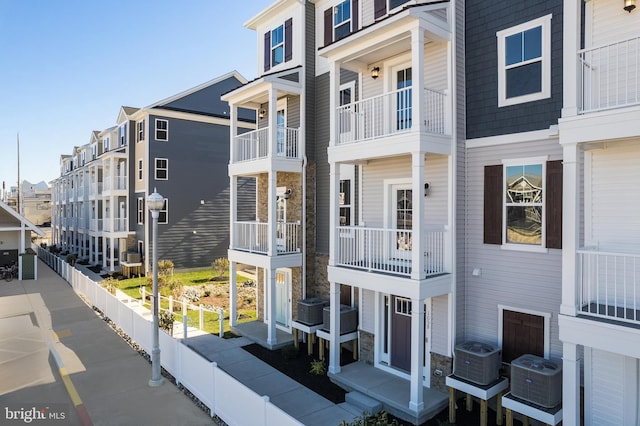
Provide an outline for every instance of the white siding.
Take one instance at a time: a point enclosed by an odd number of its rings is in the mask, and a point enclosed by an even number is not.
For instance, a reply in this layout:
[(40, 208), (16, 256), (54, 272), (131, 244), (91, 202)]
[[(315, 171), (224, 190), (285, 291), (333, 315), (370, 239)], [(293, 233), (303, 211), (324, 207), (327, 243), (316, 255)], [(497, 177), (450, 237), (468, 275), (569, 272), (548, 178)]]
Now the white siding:
[(448, 295), (444, 295), (432, 298), (432, 306), (431, 351), (446, 356), (450, 356), (448, 344), (449, 312), (448, 314)]
[(375, 292), (369, 290), (361, 289), (362, 295), (362, 305), (360, 306), (361, 314), (361, 320), (360, 329), (367, 332), (371, 333), (375, 333)]
[(592, 170), (586, 177), (587, 190), (591, 187), (591, 201), (590, 206), (586, 206), (586, 214), (591, 216), (591, 224), (590, 229), (586, 229), (585, 238), (588, 245), (596, 245), (602, 250), (622, 250), (628, 252), (638, 252), (640, 237), (640, 192), (638, 185), (640, 178), (640, 146), (637, 141), (616, 144), (608, 143), (603, 149), (591, 150), (585, 158), (591, 162), (586, 166)]
[[(362, 167), (363, 178), (362, 199), (362, 216), (367, 227), (383, 227), (389, 224), (384, 223), (384, 210), (380, 207), (384, 205), (385, 180), (394, 179), (405, 179), (407, 183), (411, 183), (411, 160), (409, 156), (395, 157), (372, 161)], [(427, 156), (425, 163), (425, 169), (426, 181), (430, 184), (429, 195), (425, 200), (426, 224), (447, 224), (447, 212), (448, 180), (447, 176), (448, 168), (448, 158), (444, 156)]]
[[(465, 339), (472, 340), (478, 339), (498, 343), (498, 305), (505, 305), (512, 308), (551, 314), (550, 325), (550, 355), (561, 356), (562, 347), (558, 337), (558, 327), (557, 316), (561, 299), (561, 268), (562, 250), (549, 249), (547, 253), (539, 253), (505, 250), (500, 245), (483, 244), (483, 194), (484, 166), (501, 164), (502, 159), (513, 159), (548, 155), (550, 160), (561, 159), (561, 148), (556, 140), (544, 140), (534, 142), (520, 143), (468, 149), (466, 155), (467, 160), (466, 193), (467, 208), (465, 241), (467, 262), (463, 275), (458, 278), (465, 282)], [(474, 268), (480, 269), (480, 276), (471, 276)]]
[(638, 404), (637, 397), (638, 371), (637, 360), (613, 353), (588, 348), (584, 351), (586, 356), (585, 369), (585, 426), (603, 426), (636, 425)]
[[(637, 9), (630, 14), (623, 10), (623, 1), (619, 0), (593, 0), (587, 3), (587, 10), (585, 26), (588, 34), (585, 38), (585, 43), (587, 47), (592, 47), (599, 46), (631, 38), (640, 36), (640, 15)], [(588, 12), (592, 9), (592, 13)]]

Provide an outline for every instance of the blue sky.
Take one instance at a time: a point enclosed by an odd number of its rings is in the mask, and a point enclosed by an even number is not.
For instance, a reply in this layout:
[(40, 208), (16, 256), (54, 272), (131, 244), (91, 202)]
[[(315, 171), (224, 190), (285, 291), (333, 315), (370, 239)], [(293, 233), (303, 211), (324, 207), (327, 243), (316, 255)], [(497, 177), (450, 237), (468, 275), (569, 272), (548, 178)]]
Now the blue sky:
[(275, 0), (246, 0), (227, 2), (216, 0), (117, 0), (102, 1), (80, 0), (0, 0), (0, 181), (6, 181), (7, 187), (17, 184), (17, 133), (20, 133), (21, 159), (20, 178), (35, 183), (43, 180), (48, 182), (59, 176), (59, 159), (61, 154), (70, 154), (73, 147), (88, 143), (92, 130), (102, 130), (115, 124), (120, 106), (143, 107), (237, 69), (248, 80), (256, 78), (256, 34), (242, 25)]

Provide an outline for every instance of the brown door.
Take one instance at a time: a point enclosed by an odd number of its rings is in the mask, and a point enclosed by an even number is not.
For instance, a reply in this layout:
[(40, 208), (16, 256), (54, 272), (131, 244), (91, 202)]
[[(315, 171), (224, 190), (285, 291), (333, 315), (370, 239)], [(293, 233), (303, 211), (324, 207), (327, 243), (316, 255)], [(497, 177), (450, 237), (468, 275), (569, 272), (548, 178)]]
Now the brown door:
[(541, 357), (544, 356), (544, 319), (542, 316), (517, 312), (513, 311), (503, 310), (503, 317), (502, 361), (508, 363), (524, 354), (533, 354)]
[(391, 331), (391, 341), (390, 362), (392, 366), (405, 371), (410, 371), (411, 365), (411, 300), (392, 296)]

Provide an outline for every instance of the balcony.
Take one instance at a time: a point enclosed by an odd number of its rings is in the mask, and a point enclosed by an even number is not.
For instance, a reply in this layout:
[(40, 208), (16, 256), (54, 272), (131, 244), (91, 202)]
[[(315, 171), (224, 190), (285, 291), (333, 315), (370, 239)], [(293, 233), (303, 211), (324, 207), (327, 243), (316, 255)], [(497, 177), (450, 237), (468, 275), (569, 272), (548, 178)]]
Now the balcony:
[(115, 176), (114, 178), (108, 179), (104, 181), (103, 189), (104, 191), (119, 190), (127, 190), (127, 176)]
[(98, 232), (103, 230), (103, 219), (91, 219), (90, 226), (90, 231), (94, 231)]
[[(385, 137), (411, 130), (413, 125), (412, 108), (412, 88), (404, 88), (342, 106), (337, 109), (337, 119), (339, 135), (336, 145), (342, 145), (361, 142)], [(445, 135), (447, 131), (445, 108), (447, 96), (444, 92), (424, 88), (423, 103), (424, 110), (423, 117), (426, 133)]]
[[(412, 270), (412, 249), (413, 231), (400, 229), (371, 228), (355, 226), (338, 226), (339, 232), (336, 265), (351, 268), (366, 270), (370, 272), (395, 274), (410, 277)], [(447, 251), (446, 237), (447, 233), (445, 226), (430, 226), (422, 228), (425, 236), (424, 272), (427, 277), (449, 272), (446, 265)]]
[(269, 141), (270, 127), (267, 127), (238, 135), (233, 138), (232, 163), (236, 163), (268, 158), (275, 157), (290, 159), (299, 159), (300, 152), (299, 129), (280, 127), (277, 128), (277, 134), (275, 146), (275, 155), (273, 155)]
[[(269, 240), (268, 223), (251, 221), (247, 222), (234, 222), (234, 242), (231, 247), (236, 250), (241, 250), (261, 254), (268, 254), (269, 250)], [(300, 235), (300, 228), (301, 226), (299, 222), (278, 222), (276, 225), (276, 255), (299, 253), (301, 244)]]
[(608, 252), (585, 249), (577, 250), (578, 262), (578, 279), (579, 290), (577, 311), (581, 315), (615, 320), (636, 324), (640, 323), (640, 254), (635, 254)]
[(581, 91), (579, 102), (579, 113), (582, 114), (636, 105), (640, 105), (640, 37), (631, 39), (607, 45), (582, 50), (578, 52), (579, 63), (578, 68)]
[(103, 230), (106, 232), (124, 232), (128, 230), (127, 223), (127, 218), (113, 218), (113, 227), (111, 223), (111, 219), (107, 218), (103, 222)]
[(103, 191), (103, 185), (102, 181), (97, 183), (93, 182), (94, 183), (91, 183), (89, 188), (90, 188), (89, 194), (92, 198), (93, 197), (100, 195)]

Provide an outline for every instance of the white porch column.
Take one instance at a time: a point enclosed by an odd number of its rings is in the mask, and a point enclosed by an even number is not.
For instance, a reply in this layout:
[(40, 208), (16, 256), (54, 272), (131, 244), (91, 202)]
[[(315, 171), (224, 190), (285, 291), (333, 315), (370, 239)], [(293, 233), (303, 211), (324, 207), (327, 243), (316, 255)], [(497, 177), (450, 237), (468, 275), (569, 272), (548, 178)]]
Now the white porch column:
[(268, 323), (267, 344), (272, 345), (277, 344), (276, 331), (276, 269), (267, 268), (265, 276), (267, 279), (266, 287), (268, 287), (267, 303), (268, 311)]
[(229, 279), (230, 292), (229, 290), (230, 298), (229, 304), (230, 308), (229, 317), (229, 322), (231, 326), (235, 326), (237, 323), (237, 290), (236, 275), (237, 263), (233, 261), (229, 261)]
[[(94, 237), (90, 235), (89, 236), (89, 263), (92, 264), (96, 263), (96, 261), (94, 259)], [(94, 218), (90, 218), (90, 221), (94, 220), (92, 219)]]
[(424, 344), (425, 340), (424, 335), (425, 330), (424, 323), (425, 308), (424, 307), (424, 301), (413, 297), (411, 303), (411, 367), (410, 390), (410, 395), (409, 408), (417, 412), (424, 408), (423, 396)]
[(564, 0), (563, 5), (563, 99), (562, 117), (577, 116), (578, 108), (578, 93), (580, 93), (578, 75), (578, 57), (577, 53), (580, 49), (580, 46), (581, 0)]
[(330, 113), (330, 125), (329, 138), (330, 136), (329, 146), (336, 146), (338, 139), (337, 113), (336, 113), (339, 103), (340, 81), (340, 62), (332, 62), (329, 64), (330, 82), (329, 111)]
[(563, 394), (562, 398), (563, 416), (563, 424), (570, 425), (580, 425), (580, 361), (576, 344), (568, 343), (563, 343)]
[(102, 238), (102, 256), (103, 254), (102, 263), (103, 268), (106, 268), (107, 266), (107, 260), (106, 262), (107, 256), (107, 238), (103, 237), (98, 237), (101, 238)]
[(425, 278), (425, 255), (426, 247), (424, 230), (425, 218), (425, 199), (424, 194), (425, 174), (425, 154), (422, 152), (414, 152), (412, 155), (412, 205), (413, 209), (412, 228), (412, 265), (411, 278), (415, 280)]
[[(237, 134), (238, 112), (238, 108), (236, 104), (230, 104), (230, 144), (229, 149), (230, 155), (230, 159), (229, 163), (234, 163), (236, 159), (234, 153), (234, 147), (235, 141), (234, 139)], [(258, 115), (256, 110), (256, 116)]]
[(328, 266), (335, 266), (338, 253), (339, 233), (338, 227), (340, 214), (339, 197), (338, 197), (340, 190), (340, 164), (331, 162), (330, 165), (330, 204), (331, 208), (330, 212), (329, 235), (330, 241)]
[(340, 284), (334, 282), (330, 282), (330, 339), (329, 362), (329, 366), (328, 371), (333, 374), (337, 374), (341, 371), (340, 364)]
[(109, 237), (109, 257), (110, 255), (109, 269), (110, 271), (114, 271), (114, 252), (115, 240), (113, 237)]
[(268, 256), (273, 256), (277, 255), (277, 244), (276, 240), (277, 234), (276, 212), (277, 184), (277, 172), (271, 169), (268, 173), (268, 190), (267, 188), (268, 200), (267, 204), (268, 212), (267, 224), (268, 234)]
[(230, 176), (230, 221), (229, 226), (229, 249), (233, 249), (236, 245), (236, 240), (235, 223), (237, 220), (237, 176)]
[(576, 312), (578, 288), (580, 284), (577, 281), (577, 270), (576, 253), (579, 234), (578, 230), (579, 222), (577, 219), (578, 205), (579, 182), (577, 172), (578, 148), (578, 144), (568, 144), (563, 146), (563, 212), (562, 227), (563, 231), (562, 250), (562, 301), (560, 309), (561, 313), (566, 315), (575, 316)]
[(425, 129), (424, 110), (424, 64), (424, 31), (419, 26), (411, 30), (411, 46), (412, 80), (412, 124), (413, 130), (421, 132)]
[(277, 155), (277, 139), (278, 141), (277, 132), (277, 91), (273, 87), (273, 85), (270, 85), (268, 93), (269, 98), (268, 113), (269, 135), (269, 157), (274, 159)]

